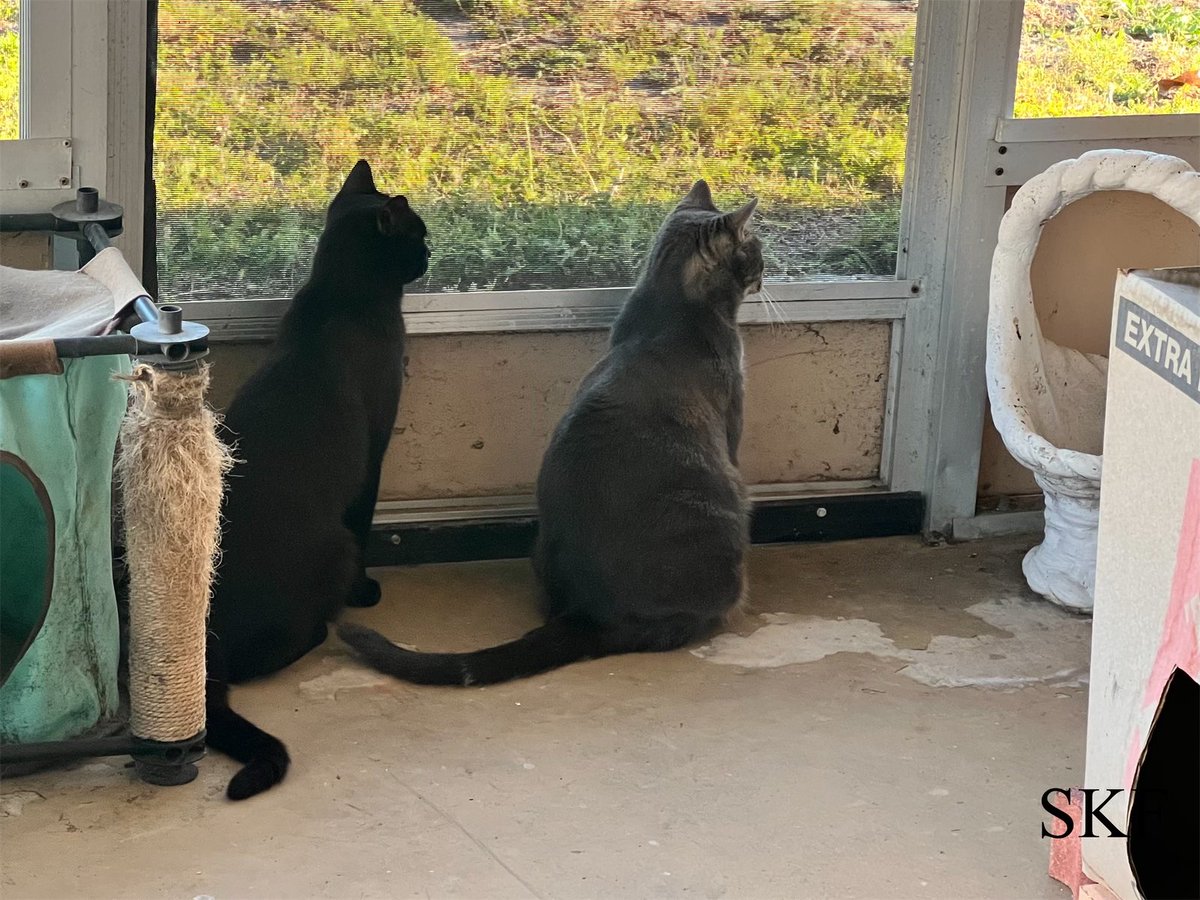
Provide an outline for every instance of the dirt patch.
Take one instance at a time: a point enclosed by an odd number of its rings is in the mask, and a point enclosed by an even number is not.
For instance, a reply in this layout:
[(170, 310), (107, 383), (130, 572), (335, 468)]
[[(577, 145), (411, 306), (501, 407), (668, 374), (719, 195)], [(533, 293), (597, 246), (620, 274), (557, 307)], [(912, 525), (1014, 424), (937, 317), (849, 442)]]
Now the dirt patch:
[[(481, 74), (503, 74), (516, 78), (544, 104), (554, 107), (570, 103), (578, 90), (599, 94), (626, 88), (641, 106), (675, 112), (681, 107), (680, 90), (687, 76), (671, 77), (672, 61), (688, 55), (700, 36), (717, 38), (720, 47), (706, 47), (703, 53), (716, 63), (728, 52), (746, 47), (751, 32), (781, 33), (789, 26), (789, 9), (776, 2), (741, 3), (734, 12), (726, 0), (642, 0), (621, 3), (618, 11), (610, 1), (584, 5), (541, 6), (529, 17), (484, 22), (445, 0), (425, 0), (416, 4), (452, 44), (464, 67)], [(855, 33), (900, 30), (910, 26), (916, 7), (914, 0), (882, 0), (858, 5), (850, 19), (812, 28), (818, 55), (838, 54), (852, 57), (856, 51)], [(624, 75), (596, 61), (601, 48), (639, 57), (641, 71)], [(809, 62), (774, 64), (789, 68), (806, 67)]]

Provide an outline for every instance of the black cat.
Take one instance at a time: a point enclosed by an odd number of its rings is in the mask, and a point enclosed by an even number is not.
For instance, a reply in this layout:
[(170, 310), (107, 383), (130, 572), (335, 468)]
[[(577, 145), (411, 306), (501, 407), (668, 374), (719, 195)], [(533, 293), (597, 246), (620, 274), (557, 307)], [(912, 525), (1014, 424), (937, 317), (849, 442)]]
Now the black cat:
[(755, 200), (730, 214), (717, 211), (706, 183), (699, 180), (661, 227), (643, 273), (612, 330), (610, 351), (587, 376), (552, 438), (538, 478), (539, 531), (534, 557), (547, 622), (514, 642), (471, 653), (422, 653), (399, 648), (369, 628), (344, 623), (338, 633), (376, 669), (403, 679), (424, 684), (487, 684), (527, 676), (583, 659), (628, 652), (671, 650), (713, 631), (740, 602), (744, 587), (743, 559), (748, 540), (748, 503), (736, 465), (742, 422), (742, 346), (735, 319), (743, 297), (761, 288), (763, 265), (760, 241), (748, 231)]
[(290, 761), (284, 744), (234, 712), (228, 705), (228, 685), (272, 673), (291, 664), (324, 640), (327, 626), (345, 604), (369, 606), (379, 601), (380, 588), (364, 571), (364, 552), (378, 490), (381, 464), (397, 413), (401, 385), (404, 330), (400, 307), (404, 284), (421, 276), (429, 265), (425, 225), (403, 196), (389, 197), (376, 189), (369, 164), (359, 160), (329, 207), (309, 279), (294, 297), (266, 363), (241, 387), (228, 409), (223, 425), (241, 463), (232, 470), (223, 510), (223, 536), (209, 623), (207, 712), (208, 744), (245, 764), (227, 786), (230, 799), (248, 798), (283, 780)]

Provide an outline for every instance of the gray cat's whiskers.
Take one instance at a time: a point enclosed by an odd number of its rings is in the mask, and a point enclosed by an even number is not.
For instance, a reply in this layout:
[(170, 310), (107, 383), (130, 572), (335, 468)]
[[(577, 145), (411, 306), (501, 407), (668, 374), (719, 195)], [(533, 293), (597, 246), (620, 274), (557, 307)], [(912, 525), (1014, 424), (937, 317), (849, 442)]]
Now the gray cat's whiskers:
[(781, 305), (772, 295), (764, 283), (759, 293), (767, 313), (768, 323), (770, 329), (773, 334), (786, 329), (787, 323), (786, 316)]

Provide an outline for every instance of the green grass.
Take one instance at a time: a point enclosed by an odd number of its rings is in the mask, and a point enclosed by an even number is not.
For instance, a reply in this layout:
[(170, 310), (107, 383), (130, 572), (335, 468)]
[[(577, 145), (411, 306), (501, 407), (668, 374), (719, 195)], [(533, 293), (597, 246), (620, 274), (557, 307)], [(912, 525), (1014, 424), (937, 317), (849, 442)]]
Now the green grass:
[[(554, 5), (512, 0), (434, 0), (364, 4), (340, 0), (315, 5), (223, 0), (162, 0), (156, 170), (162, 228), (160, 255), (164, 292), (217, 292), (226, 269), (250, 291), (288, 293), (296, 269), (285, 261), (309, 250), (313, 237), (297, 243), (293, 222), (312, 222), (354, 158), (369, 158), (384, 189), (406, 192), (430, 224), (436, 253), (423, 289), (550, 287), (629, 283), (664, 212), (697, 177), (707, 177), (726, 204), (759, 195), (767, 220), (789, 225), (814, 214), (897, 200), (902, 179), (914, 16), (910, 11), (866, 15), (858, 4), (804, 0), (777, 3), (695, 0), (565, 0)], [(777, 273), (813, 274), (824, 257), (794, 249), (772, 261)], [(283, 229), (271, 248), (270, 228)]]
[(1159, 95), (1158, 82), (1200, 66), (1200, 4), (1185, 0), (1038, 0), (1027, 4), (1014, 110), (1017, 117), (1027, 118), (1200, 112), (1200, 89), (1185, 86), (1168, 98)]
[(899, 230), (900, 205), (897, 199), (876, 204), (865, 208), (843, 240), (823, 253), (821, 259), (821, 267), (827, 274), (851, 276), (863, 273), (896, 272), (897, 238)]
[[(911, 26), (902, 22), (878, 33), (861, 26), (850, 41), (837, 37), (856, 17), (833, 3), (790, 3), (791, 16), (766, 28), (735, 13), (722, 27), (689, 21), (686, 0), (658, 4), (677, 11), (661, 28), (648, 15), (619, 16), (621, 3), (560, 4), (555, 17), (516, 18), (526, 9), (541, 7), (513, 0), (462, 0), (474, 26), (501, 34), (473, 60), (464, 60), (450, 39), (413, 3), (330, 2), (317, 6), (208, 0), (165, 0), (161, 8), (157, 164), (160, 198), (167, 205), (246, 199), (267, 179), (298, 202), (323, 202), (356, 155), (366, 155), (395, 183), (422, 199), (475, 196), (493, 201), (576, 202), (598, 195), (656, 201), (668, 200), (700, 174), (712, 176), (731, 192), (759, 192), (786, 203), (837, 205), (896, 188), (901, 178), (908, 79), (902, 56), (911, 53)], [(653, 85), (653, 104), (630, 82), (638, 77)], [(829, 60), (811, 66), (806, 55), (817, 43)]]
[[(709, 178), (721, 204), (757, 195), (772, 276), (889, 274), (894, 271), (915, 21), (912, 5), (823, 0), (337, 0), (161, 0), (155, 173), (160, 215), (159, 256), (163, 296), (287, 296), (305, 276), (326, 203), (355, 159), (369, 158), (384, 190), (407, 193), (429, 223), (435, 253), (421, 290), (508, 289), (629, 283), (664, 212), (696, 177)], [(1200, 89), (1188, 87), (1161, 98), (1157, 84), (1200, 63), (1200, 5), (1188, 0), (1027, 0), (1015, 114), (1032, 117), (1200, 111)], [(0, 0), (0, 138), (17, 136), (17, 0)]]
[[(433, 253), (428, 272), (413, 290), (506, 290), (632, 283), (643, 252), (662, 219), (666, 208), (657, 204), (615, 204), (605, 200), (583, 206), (520, 203), (498, 206), (469, 201), (444, 200), (427, 203), (421, 211), (430, 228)], [(230, 282), (239, 284), (245, 296), (286, 297), (307, 275), (307, 269), (321, 226), (322, 211), (315, 209), (241, 205), (207, 209), (202, 217), (189, 210), (159, 215), (160, 282), (170, 285), (176, 299), (215, 299), (228, 296)]]
[(0, 0), (0, 140), (10, 140), (19, 138), (19, 0)]

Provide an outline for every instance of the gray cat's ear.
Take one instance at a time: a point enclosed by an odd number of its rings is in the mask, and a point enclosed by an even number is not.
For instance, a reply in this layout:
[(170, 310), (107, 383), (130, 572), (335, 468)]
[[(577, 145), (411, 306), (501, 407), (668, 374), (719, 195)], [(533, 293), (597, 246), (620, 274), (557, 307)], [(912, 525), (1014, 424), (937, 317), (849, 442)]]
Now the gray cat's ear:
[(405, 217), (411, 216), (411, 208), (405, 196), (399, 195), (389, 199), (378, 211), (378, 225), (380, 232), (386, 235), (395, 235), (402, 230)]
[(704, 179), (698, 179), (690, 190), (677, 205), (677, 209), (692, 208), (716, 211), (710, 188)]
[(377, 192), (370, 164), (364, 159), (360, 159), (352, 169), (341, 189), (341, 193), (352, 194), (368, 194)]
[(758, 202), (758, 198), (753, 198), (742, 207), (725, 215), (725, 220), (729, 228), (736, 233), (741, 233), (745, 231), (754, 212)]

